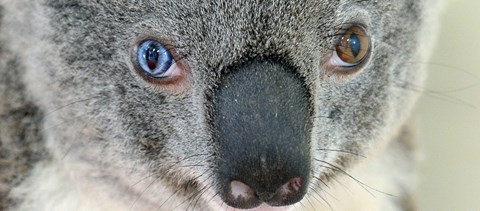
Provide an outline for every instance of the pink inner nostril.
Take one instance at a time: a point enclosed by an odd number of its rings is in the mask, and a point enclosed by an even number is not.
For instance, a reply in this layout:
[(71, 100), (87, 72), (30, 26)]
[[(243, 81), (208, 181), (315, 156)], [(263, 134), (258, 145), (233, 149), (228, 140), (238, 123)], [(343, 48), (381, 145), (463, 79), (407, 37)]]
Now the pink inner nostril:
[(255, 192), (252, 188), (245, 184), (239, 181), (238, 181), (235, 180), (230, 183), (230, 193), (233, 198), (237, 200), (248, 200), (253, 197), (255, 197)]
[(298, 177), (294, 178), (289, 181), (289, 184), (290, 188), (298, 192), (301, 188), (303, 184), (302, 179)]
[(300, 192), (302, 188), (303, 184), (303, 180), (299, 177), (296, 177), (291, 179), (277, 190), (277, 192), (285, 196), (285, 195), (296, 194)]
[(284, 183), (276, 189), (268, 189), (266, 190), (260, 186), (256, 190), (257, 186), (251, 186), (238, 180), (233, 180), (227, 183), (226, 188), (226, 194), (224, 199), (227, 204), (233, 207), (245, 209), (249, 209), (257, 207), (264, 203), (274, 207), (280, 206), (284, 206), (293, 204), (301, 200), (304, 196), (305, 182), (302, 177), (295, 177), (290, 179)]

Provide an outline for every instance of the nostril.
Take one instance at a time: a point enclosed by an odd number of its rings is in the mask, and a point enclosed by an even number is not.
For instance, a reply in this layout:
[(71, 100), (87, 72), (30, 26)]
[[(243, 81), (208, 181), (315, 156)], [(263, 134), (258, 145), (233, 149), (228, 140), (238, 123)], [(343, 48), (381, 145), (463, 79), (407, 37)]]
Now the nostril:
[(232, 198), (236, 200), (247, 200), (251, 198), (255, 197), (255, 192), (252, 188), (245, 184), (239, 181), (235, 181), (235, 180), (230, 183), (230, 193)]
[(225, 202), (229, 205), (233, 207), (245, 209), (253, 208), (259, 206), (261, 203), (258, 199), (255, 193), (255, 190), (253, 189), (248, 185), (242, 182), (236, 180), (232, 180), (227, 186), (226, 193), (226, 198)]
[(303, 185), (303, 180), (299, 177), (298, 177), (291, 179), (288, 183), (288, 189), (291, 191), (295, 192), (299, 192), (301, 189)]
[(300, 177), (296, 177), (291, 179), (276, 190), (275, 196), (270, 199), (270, 200), (264, 202), (272, 206), (283, 206), (293, 204), (301, 200), (303, 197), (305, 193), (304, 180)]
[(270, 191), (266, 190), (260, 186), (251, 186), (245, 183), (238, 180), (233, 180), (227, 183), (225, 196), (224, 201), (229, 205), (236, 208), (247, 209), (253, 208), (257, 207), (263, 203), (265, 203), (271, 206), (284, 206), (293, 204), (301, 200), (305, 193), (305, 180), (301, 177), (295, 177), (278, 186)]

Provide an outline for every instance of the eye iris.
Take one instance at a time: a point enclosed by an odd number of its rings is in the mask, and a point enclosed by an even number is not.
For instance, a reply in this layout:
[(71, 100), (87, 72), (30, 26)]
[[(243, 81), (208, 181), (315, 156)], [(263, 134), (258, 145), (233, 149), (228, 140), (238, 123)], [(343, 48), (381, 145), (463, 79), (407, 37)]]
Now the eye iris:
[(163, 74), (165, 74), (172, 65), (173, 63), (173, 57), (165, 47), (160, 42), (149, 40), (142, 43), (139, 47), (137, 52), (138, 62), (142, 70), (150, 76), (158, 78), (164, 77)]

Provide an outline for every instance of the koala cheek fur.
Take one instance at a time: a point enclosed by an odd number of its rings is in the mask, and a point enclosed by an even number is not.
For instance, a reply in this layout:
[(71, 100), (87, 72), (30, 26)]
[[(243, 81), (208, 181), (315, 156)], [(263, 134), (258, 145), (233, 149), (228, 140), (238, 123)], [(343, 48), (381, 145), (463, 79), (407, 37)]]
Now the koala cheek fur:
[(416, 63), (427, 58), (435, 28), (436, 9), (439, 2), (433, 0), (365, 1), (328, 1), (320, 0), (245, 2), (223, 0), (217, 1), (166, 1), (162, 0), (126, 1), (0, 0), (0, 210), (258, 210), (414, 210), (413, 190), (415, 185), (415, 149), (408, 115), (419, 93), (412, 88), (424, 81), (424, 70)]

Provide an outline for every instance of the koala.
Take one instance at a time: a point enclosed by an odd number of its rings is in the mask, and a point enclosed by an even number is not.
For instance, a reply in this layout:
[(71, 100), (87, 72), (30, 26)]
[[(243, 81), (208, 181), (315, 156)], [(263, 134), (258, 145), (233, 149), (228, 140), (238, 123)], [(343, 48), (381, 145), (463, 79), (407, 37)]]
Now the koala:
[(169, 210), (248, 210), (256, 211), (311, 210), (415, 210), (414, 194), (416, 153), (410, 112), (419, 93), (414, 87), (421, 84), (425, 77), (424, 68), (418, 62), (426, 60), (435, 33), (437, 0), (403, 0), (393, 1), (359, 0), (240, 1), (224, 0), (211, 1), (121, 0), (0, 0), (0, 210), (90, 211)]

